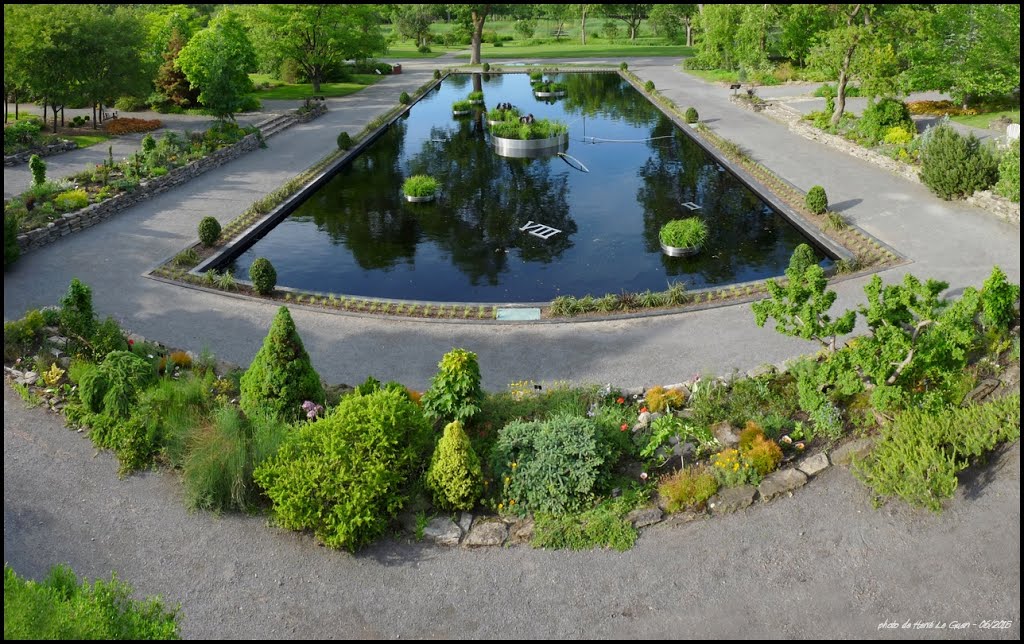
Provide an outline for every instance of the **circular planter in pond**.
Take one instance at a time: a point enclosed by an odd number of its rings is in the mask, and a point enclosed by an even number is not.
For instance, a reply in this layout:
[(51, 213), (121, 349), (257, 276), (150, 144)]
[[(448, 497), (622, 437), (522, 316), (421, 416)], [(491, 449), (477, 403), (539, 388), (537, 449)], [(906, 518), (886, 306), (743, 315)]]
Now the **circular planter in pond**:
[(684, 257), (688, 257), (696, 255), (700, 252), (701, 248), (699, 247), (679, 247), (669, 246), (661, 242), (659, 242), (661, 249), (666, 256), (679, 258)]
[(543, 91), (534, 91), (534, 96), (538, 98), (561, 98), (566, 96), (567, 92), (564, 90), (560, 90), (556, 91), (547, 92)]
[(514, 139), (491, 136), (492, 143), (497, 154), (507, 157), (532, 158), (563, 152), (568, 148), (568, 133), (563, 133), (552, 137), (541, 139)]
[(483, 99), (478, 99), (480, 100), (470, 100), (469, 102), (474, 105), (481, 105), (485, 104)]
[(471, 114), (471, 110), (453, 110), (452, 112), (453, 116), (466, 116)]
[(431, 202), (436, 198), (436, 194), (431, 194), (433, 195), (420, 196), (404, 195), (407, 202), (414, 203), (420, 203)]

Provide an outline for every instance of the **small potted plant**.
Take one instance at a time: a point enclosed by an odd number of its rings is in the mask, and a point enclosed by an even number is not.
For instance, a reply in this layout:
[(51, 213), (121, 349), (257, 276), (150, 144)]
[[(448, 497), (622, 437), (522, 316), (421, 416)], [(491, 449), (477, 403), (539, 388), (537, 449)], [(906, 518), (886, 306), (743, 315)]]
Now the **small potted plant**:
[(563, 83), (548, 80), (541, 83), (534, 85), (534, 95), (538, 98), (556, 98), (565, 97), (567, 90), (567, 85)]
[(435, 199), (439, 184), (435, 178), (425, 175), (415, 175), (406, 179), (403, 185), (403, 192), (407, 201), (414, 203), (428, 202)]
[(472, 108), (472, 103), (468, 100), (462, 99), (464, 100), (455, 101), (452, 105), (452, 111), (454, 116), (462, 116), (471, 114)]
[(473, 91), (468, 94), (467, 99), (472, 105), (482, 105), (484, 102), (484, 93), (481, 91)]
[(707, 225), (699, 217), (688, 218), (670, 221), (661, 228), (659, 235), (659, 239), (662, 251), (670, 257), (687, 257), (697, 254), (706, 242), (708, 234)]

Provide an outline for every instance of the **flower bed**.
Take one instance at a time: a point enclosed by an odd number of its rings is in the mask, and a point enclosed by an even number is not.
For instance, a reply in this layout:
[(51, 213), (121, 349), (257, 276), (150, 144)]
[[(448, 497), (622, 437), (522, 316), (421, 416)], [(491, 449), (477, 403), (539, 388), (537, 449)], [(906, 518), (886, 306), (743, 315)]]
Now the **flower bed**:
[[(158, 140), (152, 137), (144, 139), (142, 149), (123, 161), (115, 162), (111, 156), (108, 160), (61, 181), (45, 181), (5, 203), (5, 216), (16, 216), (20, 222), (19, 244), (25, 251), (47, 244), (64, 235), (92, 225), (134, 204), (235, 158), (258, 147), (260, 138), (249, 130), (226, 124), (188, 138), (169, 132)], [(69, 194), (77, 195), (75, 199), (65, 198)]]
[[(1012, 306), (1020, 291), (996, 271), (979, 292), (969, 289), (954, 303), (936, 299), (933, 312), (916, 307), (907, 322), (898, 302), (910, 301), (886, 290), (883, 315), (892, 316), (898, 333), (927, 328), (911, 342), (928, 342), (929, 352), (914, 352), (892, 382), (877, 384), (894, 367), (887, 358), (907, 348), (889, 332), (869, 334), (841, 349), (733, 378), (695, 377), (680, 383), (634, 391), (515, 382), (506, 392), (483, 393), (476, 354), (457, 348), (444, 356), (427, 392), (369, 378), (355, 388), (322, 386), (286, 308), (281, 308), (251, 367), (228, 378), (211, 356), (172, 351), (94, 319), (90, 289), (74, 280), (58, 308), (30, 311), (23, 319), (5, 323), (5, 374), (24, 399), (63, 413), (71, 425), (84, 427), (98, 447), (114, 450), (125, 474), (159, 462), (181, 470), (187, 504), (196, 509), (255, 512), (269, 507), (280, 527), (312, 531), (325, 545), (356, 550), (383, 533), (395, 518), (418, 538), (426, 536), (442, 544), (479, 546), (524, 543), (551, 548), (630, 548), (640, 529), (677, 512), (685, 522), (785, 496), (828, 467), (857, 455), (856, 472), (882, 501), (893, 496), (937, 511), (956, 488), (956, 475), (968, 462), (1019, 436), (1020, 395), (998, 396), (1019, 386), (1019, 341), (1019, 317)], [(436, 509), (435, 519), (398, 512), (409, 506)], [(910, 279), (900, 288), (937, 290), (944, 286)], [(959, 345), (987, 342), (971, 361)], [(940, 324), (920, 326), (915, 316), (939, 315)], [(844, 444), (852, 434), (876, 436)], [(459, 524), (447, 517), (464, 510)]]

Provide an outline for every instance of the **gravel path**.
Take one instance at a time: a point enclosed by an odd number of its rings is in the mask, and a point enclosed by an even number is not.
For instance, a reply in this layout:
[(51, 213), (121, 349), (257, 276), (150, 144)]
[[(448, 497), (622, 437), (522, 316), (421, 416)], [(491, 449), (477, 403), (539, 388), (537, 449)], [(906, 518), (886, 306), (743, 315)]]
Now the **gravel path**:
[[(466, 551), (386, 540), (354, 556), (317, 546), (310, 537), (267, 527), (266, 518), (186, 512), (175, 473), (151, 471), (119, 481), (113, 456), (96, 453), (86, 437), (64, 428), (56, 415), (26, 406), (8, 387), (4, 387), (4, 557), (20, 574), (39, 579), (53, 563), (66, 562), (87, 578), (108, 577), (113, 569), (141, 595), (158, 594), (183, 607), (182, 634), (189, 638), (442, 638), (446, 639), (579, 638), (989, 638), (1020, 639), (1020, 449), (1017, 443), (961, 488), (941, 517), (895, 505), (873, 510), (865, 490), (845, 469), (831, 468), (790, 497), (732, 515), (679, 526), (648, 529), (631, 552), (550, 552), (524, 548)], [(880, 622), (974, 622), (965, 630), (877, 630)], [(1010, 620), (1008, 630), (980, 629), (980, 620)]]

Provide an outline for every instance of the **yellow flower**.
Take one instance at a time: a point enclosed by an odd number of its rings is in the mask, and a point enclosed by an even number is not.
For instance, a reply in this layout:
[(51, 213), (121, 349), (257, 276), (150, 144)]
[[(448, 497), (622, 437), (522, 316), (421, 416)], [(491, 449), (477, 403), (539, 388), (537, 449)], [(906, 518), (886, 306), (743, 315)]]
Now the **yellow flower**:
[(516, 462), (512, 462), (514, 463), (511, 463), (511, 468), (514, 469), (517, 467), (517, 463)]
[(507, 485), (510, 481), (510, 477), (506, 476), (505, 478), (504, 476), (504, 481)]
[(499, 503), (497, 507), (500, 512), (503, 508), (504, 507), (502, 503)]
[(509, 501), (509, 504), (510, 506), (515, 504), (517, 502), (513, 499)]

